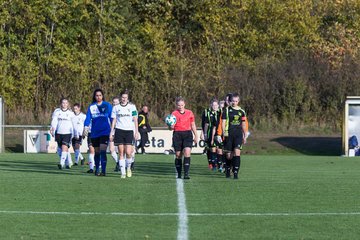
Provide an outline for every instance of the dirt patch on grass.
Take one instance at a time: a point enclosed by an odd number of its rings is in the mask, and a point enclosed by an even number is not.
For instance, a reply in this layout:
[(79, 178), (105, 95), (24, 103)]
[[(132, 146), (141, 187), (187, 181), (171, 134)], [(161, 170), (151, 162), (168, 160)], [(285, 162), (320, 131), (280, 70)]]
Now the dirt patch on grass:
[(256, 133), (256, 132), (251, 134), (246, 145), (243, 149), (243, 153), (248, 154), (300, 154), (313, 155), (336, 156), (340, 156), (342, 153), (342, 140), (340, 134), (327, 135), (323, 136), (319, 135), (312, 135), (286, 134)]

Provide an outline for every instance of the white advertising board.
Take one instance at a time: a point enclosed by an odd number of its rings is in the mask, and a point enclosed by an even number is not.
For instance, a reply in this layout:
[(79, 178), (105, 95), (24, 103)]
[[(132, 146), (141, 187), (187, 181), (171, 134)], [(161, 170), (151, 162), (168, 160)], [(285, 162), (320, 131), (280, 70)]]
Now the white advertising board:
[[(24, 153), (56, 153), (57, 149), (57, 144), (54, 138), (50, 135), (49, 131), (35, 130), (24, 130)], [(158, 130), (156, 129), (149, 133), (149, 140), (145, 146), (145, 151), (148, 153), (163, 153), (167, 150), (172, 149), (172, 131), (166, 130)], [(202, 153), (205, 146), (205, 142), (201, 140), (193, 145), (192, 153)], [(81, 147), (81, 152), (86, 153), (88, 149), (87, 143), (87, 139), (85, 138)], [(198, 130), (198, 136), (200, 136), (200, 130)], [(73, 152), (72, 147), (69, 151)]]
[[(24, 152), (27, 153), (56, 153), (57, 151), (57, 144), (55, 141), (54, 137), (52, 137), (49, 131), (39, 130), (24, 130)], [(88, 149), (87, 143), (87, 139), (84, 139), (81, 148), (81, 152), (86, 153)], [(73, 152), (72, 146), (69, 151)]]
[(346, 156), (357, 156), (355, 149), (350, 149), (349, 143), (349, 139), (354, 136), (356, 137), (360, 145), (360, 97), (358, 96), (348, 96), (345, 102), (344, 113), (343, 130), (342, 134), (343, 150), (343, 155)]

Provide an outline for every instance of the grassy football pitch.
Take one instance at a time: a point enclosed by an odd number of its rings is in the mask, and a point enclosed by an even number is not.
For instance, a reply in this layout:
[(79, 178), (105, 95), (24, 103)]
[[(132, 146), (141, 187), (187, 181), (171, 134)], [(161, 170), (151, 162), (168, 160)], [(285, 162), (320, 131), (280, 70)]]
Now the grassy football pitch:
[[(191, 179), (186, 181), (175, 179), (172, 155), (137, 155), (135, 171), (132, 178), (121, 179), (119, 174), (113, 172), (114, 163), (108, 155), (108, 173), (106, 177), (96, 177), (86, 173), (87, 166), (76, 166), (69, 170), (57, 170), (58, 157), (53, 154), (26, 154), (7, 153), (0, 155), (0, 239), (180, 239), (178, 235), (179, 229), (187, 229), (188, 239), (360, 239), (360, 209), (360, 162), (358, 158), (348, 158), (325, 156), (291, 155), (287, 156), (243, 155), (239, 180), (227, 179), (221, 174), (208, 170), (205, 155), (193, 155), (190, 173)], [(178, 207), (179, 193), (179, 182), (183, 183), (186, 206)]]

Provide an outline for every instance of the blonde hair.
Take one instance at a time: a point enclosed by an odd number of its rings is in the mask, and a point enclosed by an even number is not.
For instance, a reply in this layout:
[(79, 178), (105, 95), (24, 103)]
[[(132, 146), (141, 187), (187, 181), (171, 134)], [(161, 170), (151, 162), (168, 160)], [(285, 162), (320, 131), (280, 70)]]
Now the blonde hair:
[(175, 101), (177, 105), (180, 101), (181, 101), (185, 102), (185, 98), (181, 97), (183, 96), (179, 96), (177, 97), (176, 97)]

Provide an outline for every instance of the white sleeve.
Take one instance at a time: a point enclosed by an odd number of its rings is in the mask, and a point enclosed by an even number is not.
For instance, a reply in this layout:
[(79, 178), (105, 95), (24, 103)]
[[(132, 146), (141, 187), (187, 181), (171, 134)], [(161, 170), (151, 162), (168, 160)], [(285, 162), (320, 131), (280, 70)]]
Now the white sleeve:
[(75, 136), (77, 136), (75, 130), (76, 132), (76, 127), (75, 129), (74, 124), (73, 118), (74, 120), (75, 115), (72, 111), (71, 113), (70, 120), (72, 124), (71, 123), (71, 128), (72, 138)]
[(136, 116), (132, 116), (134, 117), (138, 117), (138, 112), (136, 106), (137, 105), (133, 105), (133, 110), (131, 110), (136, 112)]
[(77, 136), (76, 122), (76, 118), (74, 116), (71, 120), (73, 128), (73, 135), (76, 136)]
[(112, 108), (111, 118), (114, 119), (116, 118), (116, 106)]
[(81, 114), (81, 123), (78, 130), (79, 132), (79, 136), (82, 135), (84, 128), (84, 124), (86, 117), (86, 115), (82, 113)]
[(57, 129), (58, 121), (57, 112), (57, 108), (53, 113), (52, 116), (51, 127), (55, 132)]

